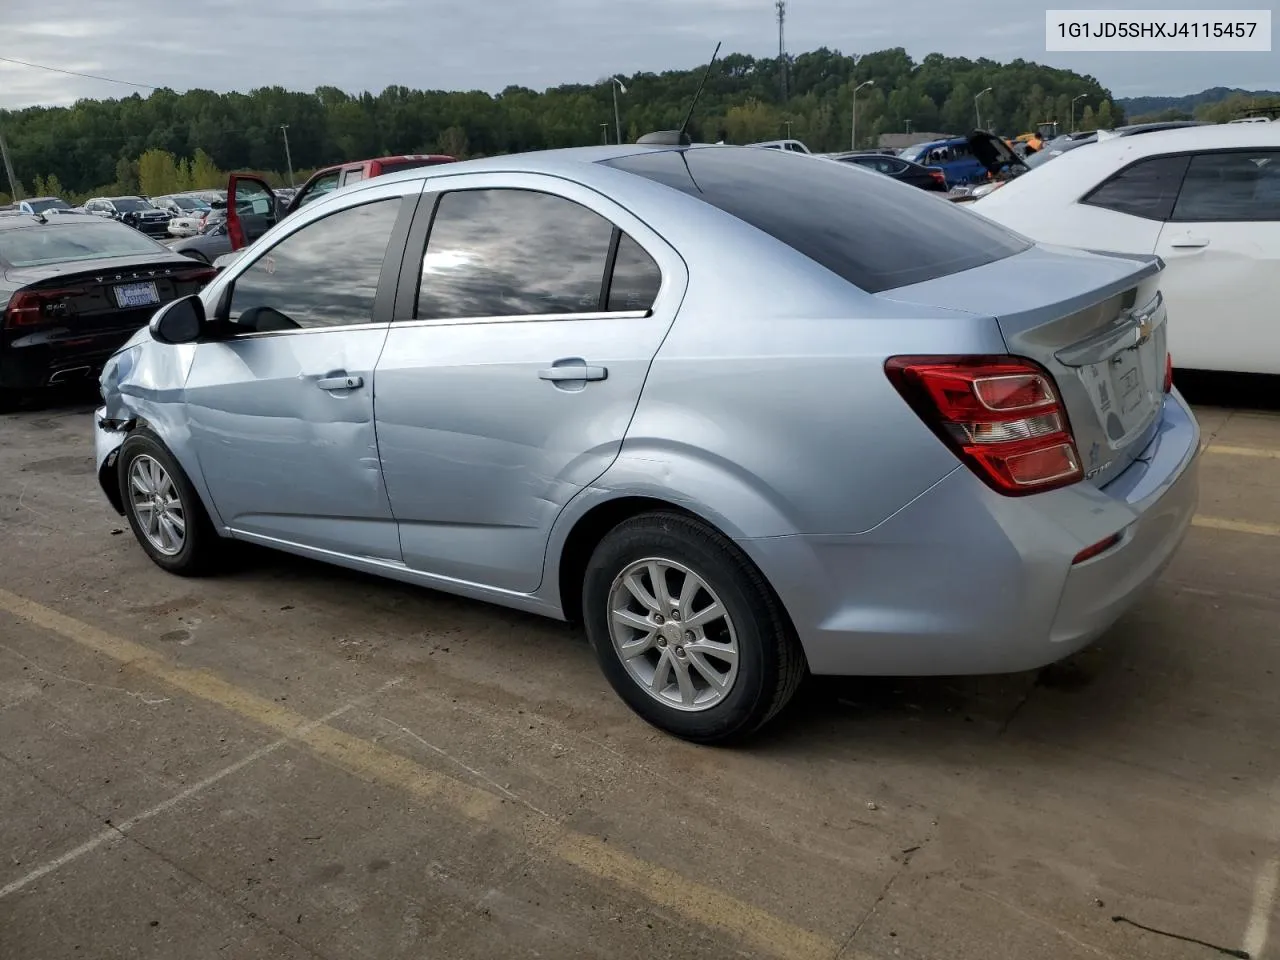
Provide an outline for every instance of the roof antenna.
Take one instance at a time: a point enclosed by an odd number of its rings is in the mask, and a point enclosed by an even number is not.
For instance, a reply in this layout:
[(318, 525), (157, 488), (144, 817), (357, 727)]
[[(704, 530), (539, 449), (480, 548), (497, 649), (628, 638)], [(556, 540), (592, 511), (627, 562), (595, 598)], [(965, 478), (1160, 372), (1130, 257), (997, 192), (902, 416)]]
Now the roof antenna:
[(657, 131), (643, 135), (637, 140), (637, 144), (676, 146), (689, 146), (692, 142), (686, 131), (722, 44), (718, 42), (710, 62), (707, 67), (691, 102), (689, 109), (681, 126), (678, 130)]

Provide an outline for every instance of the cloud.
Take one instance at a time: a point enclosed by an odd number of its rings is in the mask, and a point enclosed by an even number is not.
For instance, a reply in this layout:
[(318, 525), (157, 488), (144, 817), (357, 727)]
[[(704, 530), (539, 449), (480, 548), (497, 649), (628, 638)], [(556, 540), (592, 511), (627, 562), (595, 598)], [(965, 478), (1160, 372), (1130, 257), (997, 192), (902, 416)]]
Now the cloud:
[[(539, 89), (565, 82), (590, 82), (609, 74), (694, 67), (705, 62), (718, 39), (725, 51), (768, 56), (776, 52), (777, 34), (773, 5), (765, 0), (540, 0), (483, 0), (467, 3), (432, 0), (218, 0), (182, 5), (160, 0), (5, 0), (5, 55), (69, 70), (183, 90), (196, 87), (225, 91), (275, 85), (304, 90), (330, 84), (349, 91), (380, 90), (393, 83), (417, 88), (497, 91), (512, 83)], [(1092, 74), (1119, 96), (1158, 93), (1181, 94), (1216, 86), (1273, 87), (1280, 72), (1280, 54), (1045, 54), (1042, 9), (1019, 0), (974, 0), (967, 4), (940, 4), (935, 0), (895, 0), (894, 4), (849, 4), (840, 0), (791, 0), (787, 21), (788, 49), (798, 52), (824, 46), (852, 53), (903, 45), (917, 60), (930, 52), (1005, 60), (1020, 57)], [(0, 108), (69, 104), (80, 98), (128, 97), (136, 88), (0, 62)], [(1092, 8), (1097, 0), (1057, 0), (1054, 6)]]

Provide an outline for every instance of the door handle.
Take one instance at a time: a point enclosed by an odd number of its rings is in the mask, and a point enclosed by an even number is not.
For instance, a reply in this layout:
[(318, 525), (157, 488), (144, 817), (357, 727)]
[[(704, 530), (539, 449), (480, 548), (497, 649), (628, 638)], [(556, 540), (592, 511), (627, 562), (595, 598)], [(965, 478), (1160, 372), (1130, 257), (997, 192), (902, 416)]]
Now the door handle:
[(599, 381), (607, 379), (607, 368), (602, 366), (592, 366), (581, 362), (554, 366), (540, 370), (538, 374), (540, 379), (551, 381)]
[(1207, 247), (1211, 241), (1207, 238), (1187, 236), (1172, 241), (1170, 245), (1174, 248), (1200, 248)]
[(359, 376), (340, 375), (322, 378), (316, 380), (316, 387), (325, 390), (334, 390), (355, 389), (363, 386), (363, 378)]

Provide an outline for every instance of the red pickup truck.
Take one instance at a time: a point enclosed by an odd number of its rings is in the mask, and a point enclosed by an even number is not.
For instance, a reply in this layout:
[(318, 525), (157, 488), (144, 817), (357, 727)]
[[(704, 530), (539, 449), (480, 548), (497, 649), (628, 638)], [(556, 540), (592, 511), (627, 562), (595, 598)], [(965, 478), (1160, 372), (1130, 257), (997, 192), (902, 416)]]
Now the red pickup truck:
[(271, 187), (259, 177), (245, 174), (231, 174), (228, 183), (227, 210), (227, 227), (232, 249), (237, 250), (252, 242), (283, 217), (338, 188), (355, 182), (406, 169), (455, 162), (456, 157), (441, 155), (404, 155), (383, 157), (331, 166), (316, 171), (304, 184), (282, 210)]

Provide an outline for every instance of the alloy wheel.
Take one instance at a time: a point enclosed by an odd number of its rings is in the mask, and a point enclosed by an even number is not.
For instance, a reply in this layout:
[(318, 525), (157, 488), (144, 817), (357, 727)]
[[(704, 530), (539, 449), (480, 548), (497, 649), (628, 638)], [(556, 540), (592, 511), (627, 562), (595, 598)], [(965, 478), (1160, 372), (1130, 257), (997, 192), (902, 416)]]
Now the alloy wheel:
[(734, 626), (725, 606), (704, 579), (682, 563), (663, 558), (648, 558), (631, 563), (615, 578), (609, 594), (609, 632), (614, 648), (631, 678), (649, 695), (665, 705), (686, 712), (704, 711), (720, 703), (730, 693), (737, 677), (740, 651)]

